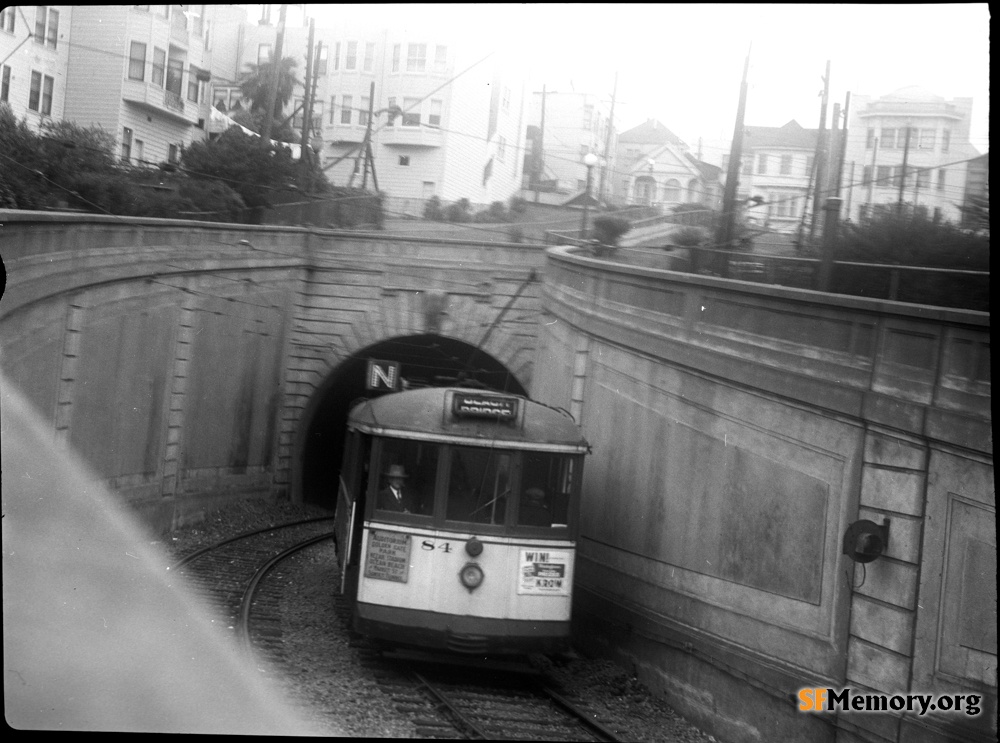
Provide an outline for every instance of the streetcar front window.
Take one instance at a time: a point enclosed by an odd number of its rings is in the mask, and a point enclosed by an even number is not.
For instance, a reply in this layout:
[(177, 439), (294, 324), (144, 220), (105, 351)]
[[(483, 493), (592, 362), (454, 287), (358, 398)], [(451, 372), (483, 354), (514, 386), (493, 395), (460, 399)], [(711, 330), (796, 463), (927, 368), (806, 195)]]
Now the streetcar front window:
[(383, 439), (379, 456), (379, 470), (375, 509), (390, 512), (431, 516), (434, 508), (434, 498), (439, 449), (437, 445), (402, 439)]
[(470, 447), (454, 447), (451, 454), (446, 513), (446, 519), (482, 524), (503, 525), (512, 485), (512, 454), (487, 449)]
[(517, 521), (520, 526), (564, 527), (568, 525), (570, 503), (574, 488), (574, 480), (578, 470), (575, 466), (574, 458), (570, 456), (537, 452), (525, 453), (523, 464), (521, 493)]

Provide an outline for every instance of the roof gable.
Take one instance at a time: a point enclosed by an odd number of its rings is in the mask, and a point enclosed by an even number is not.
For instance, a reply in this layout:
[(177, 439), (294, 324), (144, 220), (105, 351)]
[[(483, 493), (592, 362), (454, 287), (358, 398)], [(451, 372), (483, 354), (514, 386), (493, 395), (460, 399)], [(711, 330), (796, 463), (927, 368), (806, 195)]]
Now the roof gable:
[(793, 119), (781, 127), (763, 127), (749, 126), (745, 127), (744, 147), (751, 149), (756, 149), (768, 147), (783, 147), (797, 149), (815, 149), (817, 140), (818, 130), (814, 129), (805, 129)]
[(670, 144), (687, 147), (685, 143), (656, 119), (649, 119), (644, 123), (620, 134), (617, 141), (621, 144), (629, 143), (638, 144)]

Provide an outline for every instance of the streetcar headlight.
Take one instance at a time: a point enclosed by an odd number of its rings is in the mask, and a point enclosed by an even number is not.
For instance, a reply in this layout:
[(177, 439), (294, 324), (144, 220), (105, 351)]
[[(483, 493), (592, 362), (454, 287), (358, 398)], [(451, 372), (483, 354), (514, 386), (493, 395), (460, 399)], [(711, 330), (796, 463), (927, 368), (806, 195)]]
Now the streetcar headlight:
[(483, 543), (473, 536), (465, 545), (465, 550), (470, 557), (478, 557), (483, 551)]
[(477, 588), (482, 582), (484, 578), (484, 572), (477, 563), (468, 563), (460, 570), (459, 577), (461, 582), (470, 592)]

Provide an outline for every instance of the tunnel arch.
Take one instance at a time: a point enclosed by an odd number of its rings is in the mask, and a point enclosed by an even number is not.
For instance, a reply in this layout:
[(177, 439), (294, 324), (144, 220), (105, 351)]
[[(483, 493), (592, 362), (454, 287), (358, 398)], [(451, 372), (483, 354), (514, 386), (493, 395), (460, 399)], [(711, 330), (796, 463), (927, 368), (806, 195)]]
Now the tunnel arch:
[(368, 359), (399, 361), (401, 365), (401, 377), (411, 386), (445, 386), (463, 384), (526, 395), (525, 387), (512, 371), (490, 354), (461, 340), (435, 334), (416, 334), (385, 339), (356, 351), (331, 370), (307, 403), (298, 428), (293, 459), (292, 500), (334, 509), (347, 415), (352, 402), (366, 395), (365, 379)]

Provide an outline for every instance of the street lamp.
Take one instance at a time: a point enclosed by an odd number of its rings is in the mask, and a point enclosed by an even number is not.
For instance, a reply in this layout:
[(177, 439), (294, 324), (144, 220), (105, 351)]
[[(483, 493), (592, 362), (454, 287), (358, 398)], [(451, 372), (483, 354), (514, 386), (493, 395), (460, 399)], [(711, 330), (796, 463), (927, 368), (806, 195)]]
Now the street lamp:
[(581, 227), (581, 239), (587, 240), (587, 226), (592, 178), (592, 173), (593, 167), (598, 163), (598, 157), (593, 153), (589, 153), (582, 159), (587, 169), (586, 187)]
[(651, 181), (649, 185), (649, 206), (653, 206), (655, 200), (656, 190), (656, 183), (654, 173), (656, 163), (654, 159), (650, 158), (647, 161), (648, 168)]

